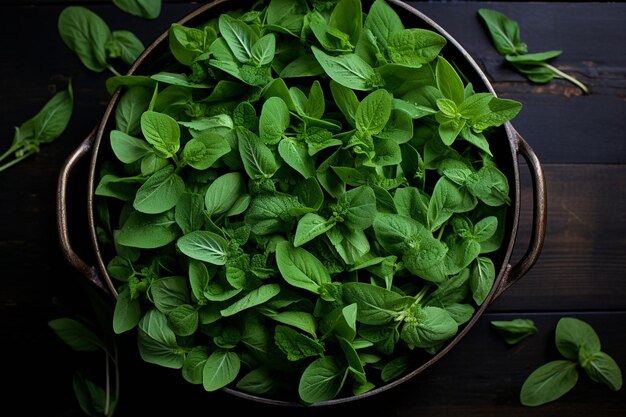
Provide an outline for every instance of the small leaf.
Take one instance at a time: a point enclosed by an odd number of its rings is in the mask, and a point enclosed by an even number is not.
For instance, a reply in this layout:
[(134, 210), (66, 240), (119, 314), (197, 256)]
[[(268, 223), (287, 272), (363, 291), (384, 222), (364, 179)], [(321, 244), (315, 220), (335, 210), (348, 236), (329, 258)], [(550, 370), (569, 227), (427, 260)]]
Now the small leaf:
[(567, 360), (556, 360), (547, 363), (534, 370), (527, 378), (522, 386), (520, 394), (520, 400), (523, 405), (530, 406), (538, 406), (556, 400), (571, 390), (576, 384), (578, 380), (577, 363)]

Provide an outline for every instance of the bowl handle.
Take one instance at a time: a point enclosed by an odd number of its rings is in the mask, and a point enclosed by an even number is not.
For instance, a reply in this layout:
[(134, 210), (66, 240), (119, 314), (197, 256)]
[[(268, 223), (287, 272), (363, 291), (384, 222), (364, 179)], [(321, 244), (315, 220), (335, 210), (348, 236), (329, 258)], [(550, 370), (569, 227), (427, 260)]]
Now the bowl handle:
[(68, 228), (67, 213), (67, 185), (71, 172), (80, 160), (91, 151), (96, 137), (96, 130), (94, 128), (73, 152), (69, 156), (64, 163), (61, 169), (58, 177), (56, 198), (57, 216), (57, 229), (61, 250), (68, 263), (76, 269), (90, 281), (107, 294), (110, 294), (108, 287), (104, 284), (97, 270), (94, 266), (90, 266), (81, 258), (77, 254), (71, 246)]
[(530, 171), (532, 183), (533, 199), (533, 214), (530, 243), (525, 253), (519, 261), (514, 266), (508, 265), (508, 273), (504, 277), (494, 295), (493, 300), (497, 298), (507, 289), (528, 272), (538, 259), (544, 243), (547, 217), (547, 199), (545, 177), (539, 160), (529, 144), (523, 138), (511, 125), (507, 123), (507, 128), (511, 134), (515, 137), (517, 146), (516, 153), (524, 158), (528, 164)]

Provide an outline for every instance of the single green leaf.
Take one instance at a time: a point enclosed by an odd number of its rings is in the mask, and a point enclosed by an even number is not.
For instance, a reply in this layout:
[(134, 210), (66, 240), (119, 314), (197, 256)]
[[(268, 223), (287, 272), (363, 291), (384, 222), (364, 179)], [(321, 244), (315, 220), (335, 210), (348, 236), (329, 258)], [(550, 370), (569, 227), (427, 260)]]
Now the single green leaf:
[(523, 405), (528, 406), (539, 406), (555, 400), (569, 392), (576, 384), (578, 380), (577, 363), (567, 360), (556, 360), (547, 363), (534, 370), (527, 378), (523, 384), (520, 393), (520, 400)]
[(185, 185), (181, 177), (176, 174), (173, 166), (169, 165), (151, 175), (141, 187), (137, 191), (133, 206), (139, 212), (149, 214), (156, 214), (163, 213), (173, 208), (176, 204), (179, 198), (185, 192)]
[(325, 53), (316, 47), (312, 46), (313, 53), (327, 75), (339, 84), (351, 89), (365, 91), (371, 90), (381, 85), (381, 81), (372, 67), (361, 58), (354, 54), (347, 54), (336, 56), (332, 56)]
[(338, 394), (342, 387), (344, 370), (339, 360), (332, 356), (326, 356), (315, 360), (309, 364), (302, 374), (300, 380), (298, 390), (301, 399), (307, 403), (315, 403), (333, 399)]
[(155, 19), (160, 16), (162, 0), (113, 0), (113, 3), (122, 10), (133, 15), (149, 19)]
[(265, 284), (249, 292), (226, 308), (220, 311), (223, 317), (231, 316), (249, 308), (262, 304), (266, 302), (275, 296), (280, 292), (280, 286), (277, 284)]
[(126, 287), (121, 291), (119, 292), (116, 301), (113, 318), (113, 329), (116, 334), (120, 334), (128, 331), (136, 327), (141, 317), (141, 312), (139, 300), (131, 298), (130, 288)]
[(239, 357), (235, 352), (219, 349), (212, 353), (206, 360), (203, 370), (203, 386), (206, 391), (215, 391), (226, 386), (235, 380), (239, 372), (241, 363)]
[(555, 342), (558, 350), (566, 359), (577, 360), (579, 356), (579, 351), (583, 345), (587, 352), (592, 354), (601, 350), (601, 343), (599, 338), (594, 329), (585, 321), (571, 317), (562, 317), (557, 324), (555, 335)]
[(492, 320), (490, 323), (495, 330), (502, 336), (507, 343), (512, 345), (520, 342), (524, 339), (538, 332), (538, 330), (534, 322), (529, 319), (514, 319), (512, 320)]
[(79, 58), (85, 67), (96, 72), (103, 72), (107, 65), (106, 44), (112, 40), (112, 34), (107, 24), (98, 15), (86, 8), (81, 6), (68, 6), (63, 9), (58, 18), (58, 28), (59, 34), (64, 42)]
[(228, 254), (228, 242), (222, 237), (212, 232), (206, 231), (196, 231), (178, 238), (177, 245), (180, 251), (191, 258), (217, 265), (225, 265)]
[(586, 358), (581, 364), (586, 373), (593, 381), (604, 384), (614, 391), (619, 391), (621, 388), (623, 383), (621, 370), (613, 358), (604, 352), (594, 352)]
[(510, 19), (502, 13), (495, 10), (482, 8), (477, 12), (483, 20), (489, 31), (497, 51), (503, 55), (511, 55), (523, 54), (527, 52), (527, 44), (520, 42), (520, 31), (518, 23)]
[(184, 355), (178, 346), (175, 335), (168, 326), (166, 316), (157, 310), (150, 310), (143, 316), (138, 325), (139, 330), (138, 335), (138, 346), (141, 357), (146, 362), (156, 364), (168, 368), (178, 369), (182, 368), (184, 361)]
[(276, 247), (276, 262), (283, 279), (293, 286), (299, 288), (305, 289), (314, 293), (319, 293), (320, 285), (331, 282), (330, 276), (327, 270), (321, 262), (313, 255), (309, 252), (301, 248), (294, 247), (290, 242), (282, 241)]
[(48, 322), (49, 327), (53, 330), (58, 337), (71, 348), (76, 351), (94, 351), (107, 350), (105, 343), (91, 330), (82, 323), (72, 318), (61, 318), (57, 319), (54, 319)]

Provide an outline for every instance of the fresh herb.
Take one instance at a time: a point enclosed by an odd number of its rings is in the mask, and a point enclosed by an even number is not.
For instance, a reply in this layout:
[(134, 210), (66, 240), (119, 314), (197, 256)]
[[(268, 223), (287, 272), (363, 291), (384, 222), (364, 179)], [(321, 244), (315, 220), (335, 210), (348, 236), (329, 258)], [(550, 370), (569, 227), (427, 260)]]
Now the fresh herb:
[(119, 282), (113, 329), (118, 333), (137, 330), (140, 355), (147, 362), (181, 370), (184, 379), (211, 391), (232, 385), (251, 394), (279, 396), (296, 391), (304, 403), (314, 403), (345, 395), (358, 395), (401, 376), (413, 365), (413, 349), (435, 354), (452, 338), (489, 296), (497, 272), (490, 255), (501, 247), (510, 195), (507, 177), (500, 171), (489, 141), (494, 129), (514, 117), (521, 108), (520, 103), (475, 90), (442, 54), (446, 39), (430, 30), (406, 28), (394, 10), (383, 0), (375, 1), (365, 16), (359, 0), (324, 2), (272, 0), (249, 9), (225, 13), (194, 28), (173, 23), (169, 32), (170, 62), (160, 73), (110, 77), (108, 91), (123, 89), (109, 141), (116, 159), (103, 164), (96, 195), (102, 206), (99, 228), (104, 242), (113, 242), (116, 255), (108, 261), (108, 274)]
[(478, 12), (479, 16), (483, 19), (498, 53), (504, 56), (507, 61), (519, 72), (523, 74), (530, 80), (536, 83), (546, 83), (550, 81), (554, 78), (561, 78), (567, 80), (577, 86), (586, 94), (589, 92), (588, 88), (581, 82), (572, 76), (565, 73), (547, 62), (561, 55), (562, 51), (556, 50), (534, 53), (528, 53), (528, 48), (527, 44), (520, 41), (520, 29), (518, 23), (500, 12), (494, 10), (482, 8)]
[(65, 130), (70, 120), (73, 109), (73, 94), (72, 87), (70, 82), (67, 89), (56, 93), (35, 116), (16, 127), (11, 146), (0, 157), (0, 162), (4, 161), (8, 158), (14, 158), (4, 163), (0, 166), (0, 172), (1, 172), (30, 156), (40, 151), (40, 145), (52, 142), (58, 138)]
[(491, 321), (491, 324), (496, 331), (501, 335), (508, 344), (516, 344), (528, 337), (537, 333), (538, 330), (533, 321), (529, 319), (513, 319), (515, 320), (503, 321), (499, 321), (497, 320)]
[[(102, 369), (102, 376), (103, 384), (95, 382), (87, 377), (79, 369), (75, 373), (73, 379), (73, 390), (80, 407), (85, 414), (91, 417), (110, 417), (114, 415), (119, 401), (120, 381), (118, 349), (114, 334), (109, 329), (111, 318), (111, 307), (103, 297), (91, 292), (86, 292), (95, 311), (93, 315), (98, 323), (93, 323), (87, 320), (82, 314), (80, 318), (62, 317), (49, 321), (48, 325), (61, 340), (75, 352), (84, 352), (89, 355), (104, 355), (104, 369)], [(100, 358), (96, 363), (100, 364)], [(90, 376), (95, 373), (89, 372)]]
[(156, 19), (160, 15), (162, 3), (162, 0), (113, 0), (113, 4), (122, 10), (130, 14), (148, 19)]
[(84, 66), (95, 72), (103, 72), (106, 68), (114, 74), (121, 75), (113, 66), (111, 61), (118, 58), (130, 66), (144, 50), (143, 44), (132, 32), (124, 30), (111, 31), (108, 25), (96, 14), (83, 6), (70, 6), (63, 9), (58, 18), (58, 31), (65, 44), (76, 54)]
[(619, 366), (609, 355), (601, 351), (601, 343), (594, 329), (587, 323), (581, 320), (569, 317), (560, 318), (556, 328), (555, 341), (557, 349), (565, 359), (561, 359), (549, 362), (539, 367), (528, 376), (521, 389), (520, 398), (522, 404), (528, 406), (538, 406), (556, 400), (574, 388), (579, 378), (578, 366), (582, 367), (589, 378), (596, 382), (604, 384), (614, 391), (620, 390), (622, 386), (622, 375)]

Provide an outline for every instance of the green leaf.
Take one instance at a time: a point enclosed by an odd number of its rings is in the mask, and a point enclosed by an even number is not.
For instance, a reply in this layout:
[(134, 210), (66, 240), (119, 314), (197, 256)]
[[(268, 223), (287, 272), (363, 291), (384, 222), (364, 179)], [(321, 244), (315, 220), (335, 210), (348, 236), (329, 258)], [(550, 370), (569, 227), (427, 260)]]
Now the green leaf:
[(182, 376), (189, 383), (197, 385), (202, 384), (204, 367), (209, 356), (207, 350), (204, 346), (199, 347), (195, 347), (186, 355), (182, 369)]
[(506, 204), (510, 204), (509, 189), (508, 179), (497, 167), (489, 165), (485, 165), (477, 172), (471, 175), (467, 180), (465, 185), (471, 194), (490, 206), (496, 207)]
[(302, 175), (305, 178), (310, 178), (315, 177), (316, 171), (313, 158), (308, 154), (308, 148), (304, 142), (289, 138), (283, 138), (278, 145), (278, 151), (283, 160), (292, 168)]
[(167, 316), (169, 326), (176, 335), (181, 336), (190, 336), (194, 334), (198, 328), (199, 321), (198, 308), (188, 304), (181, 304), (169, 312)]
[(113, 329), (116, 334), (120, 334), (128, 331), (136, 327), (141, 317), (141, 312), (139, 300), (131, 298), (130, 288), (126, 287), (121, 291), (119, 292), (116, 301), (113, 318)]
[(332, 356), (326, 356), (316, 360), (309, 364), (302, 374), (299, 384), (298, 391), (301, 399), (307, 403), (315, 403), (330, 400), (336, 397), (342, 387), (344, 370), (339, 360)]
[(162, 247), (173, 241), (180, 235), (181, 231), (175, 220), (173, 209), (164, 213), (153, 215), (141, 213), (136, 211), (132, 212), (124, 223), (117, 237), (117, 242), (122, 245), (137, 248), (150, 249)]
[(184, 355), (179, 348), (176, 340), (176, 336), (168, 326), (166, 316), (157, 310), (149, 310), (143, 317), (139, 323), (138, 342), (139, 353), (144, 361), (168, 368), (178, 369), (182, 368), (184, 361)]
[(279, 97), (269, 97), (263, 104), (263, 105), (259, 122), (259, 134), (263, 143), (268, 144), (277, 144), (280, 140), (290, 124), (290, 118), (289, 109), (284, 100)]
[(326, 219), (314, 213), (306, 213), (298, 222), (296, 233), (294, 239), (294, 246), (298, 247), (325, 233), (334, 226), (336, 222), (332, 219)]
[(149, 295), (155, 306), (159, 311), (165, 314), (169, 314), (178, 307), (190, 302), (189, 294), (189, 290), (186, 277), (180, 276), (170, 276), (157, 279), (151, 283)]
[(251, 60), (253, 52), (252, 52), (254, 45), (259, 39), (258, 35), (245, 23), (226, 14), (222, 14), (219, 18), (219, 26), (220, 32), (232, 52), (238, 61), (242, 63), (246, 63)]
[(178, 238), (177, 245), (180, 251), (191, 258), (217, 265), (225, 265), (228, 254), (227, 251), (228, 243), (224, 238), (212, 232), (206, 231), (196, 231)]
[(173, 208), (176, 204), (179, 198), (185, 192), (185, 185), (181, 177), (176, 174), (173, 166), (169, 165), (151, 175), (141, 187), (137, 191), (133, 206), (138, 212), (149, 214), (156, 214), (163, 213)]
[(437, 87), (444, 97), (451, 100), (458, 105), (464, 102), (465, 96), (464, 86), (458, 74), (450, 63), (446, 59), (441, 56), (437, 57), (436, 72), (436, 77)]
[(122, 10), (133, 15), (149, 19), (155, 19), (160, 16), (161, 8), (161, 4), (162, 0), (113, 0), (113, 3)]
[(206, 391), (215, 391), (226, 386), (235, 380), (239, 372), (241, 364), (239, 357), (235, 352), (219, 349), (211, 353), (211, 354), (206, 361), (203, 370), (203, 386)]
[(276, 247), (276, 263), (283, 278), (289, 284), (295, 287), (305, 289), (314, 293), (319, 293), (321, 285), (327, 283), (331, 282), (330, 276), (327, 270), (321, 262), (313, 255), (309, 252), (301, 248), (296, 248), (290, 242), (282, 241)]
[(79, 321), (71, 318), (60, 318), (49, 321), (48, 325), (62, 341), (75, 351), (94, 351), (107, 350), (106, 346), (102, 340), (92, 331)]
[(84, 377), (80, 372), (75, 372), (73, 379), (73, 390), (80, 407), (85, 413), (91, 417), (96, 417), (104, 415), (106, 400), (106, 394), (104, 389)]
[[(116, 108), (115, 114), (116, 126), (118, 130), (130, 135), (137, 135), (140, 131), (140, 126), (141, 116), (148, 108), (151, 96), (149, 90), (140, 86), (130, 87), (122, 96)], [(122, 161), (126, 163), (131, 162)]]
[(478, 11), (479, 15), (483, 20), (489, 31), (497, 51), (503, 55), (513, 55), (522, 54), (527, 52), (527, 44), (520, 42), (520, 32), (519, 25), (514, 21), (510, 19), (505, 15), (497, 11), (483, 8)]
[(271, 178), (280, 166), (271, 150), (252, 132), (241, 127), (237, 132), (239, 153), (246, 172), (251, 179)]
[(254, 43), (251, 52), (251, 57), (254, 62), (258, 65), (267, 65), (271, 63), (274, 57), (275, 51), (275, 47), (276, 39), (275, 35), (270, 33), (264, 36)]
[(334, 80), (331, 80), (330, 85), (332, 95), (335, 103), (351, 126), (356, 126), (355, 118), (357, 109), (360, 103), (354, 91), (351, 89), (342, 85)]
[(555, 400), (559, 398), (571, 390), (576, 384), (578, 380), (577, 363), (567, 360), (557, 360), (546, 363), (535, 370), (527, 377), (522, 386), (520, 394), (520, 400), (523, 405), (528, 406), (539, 406)]
[(404, 297), (399, 294), (371, 284), (350, 282), (344, 284), (342, 288), (344, 299), (347, 303), (356, 303), (357, 307), (357, 320), (362, 323), (373, 325), (380, 325), (388, 323), (397, 317), (403, 309), (410, 307), (416, 299), (409, 297)]
[(454, 183), (445, 177), (441, 177), (437, 182), (434, 189), (429, 203), (428, 212), (428, 223), (431, 231), (437, 230), (455, 213), (460, 213), (467, 212), (475, 208), (477, 203), (476, 198), (468, 192), (468, 190)]
[(220, 313), (225, 317), (231, 316), (251, 307), (263, 304), (275, 296), (280, 292), (280, 286), (277, 284), (265, 284), (249, 292), (226, 308), (221, 310)]
[(313, 356), (321, 355), (324, 351), (324, 347), (317, 341), (287, 326), (277, 325), (275, 329), (275, 337), (274, 337), (277, 347), (287, 355), (287, 359), (291, 361), (298, 361)]
[(258, 235), (266, 235), (278, 232), (289, 230), (293, 223), (294, 219), (290, 212), (293, 209), (303, 207), (295, 197), (286, 195), (258, 195), (250, 201), (250, 206), (246, 212), (244, 221), (252, 227), (252, 232)]
[(245, 375), (237, 382), (236, 387), (243, 391), (251, 394), (262, 395), (271, 393), (276, 389), (277, 381), (276, 377), (269, 370), (261, 368), (257, 368)]
[(364, 230), (372, 225), (376, 214), (376, 197), (372, 188), (365, 186), (361, 186), (352, 189), (343, 194), (338, 201), (339, 205), (348, 207), (343, 218), (344, 224), (347, 228), (359, 230)]
[(103, 72), (107, 65), (106, 44), (112, 40), (112, 34), (107, 24), (98, 15), (86, 8), (79, 6), (68, 6), (63, 9), (58, 18), (58, 28), (59, 34), (64, 42), (78, 57), (85, 67), (96, 72)]
[(577, 360), (579, 356), (579, 351), (583, 345), (587, 353), (592, 354), (601, 350), (601, 343), (595, 331), (587, 322), (571, 317), (562, 317), (557, 324), (555, 335), (555, 342), (558, 350), (566, 359)]
[(499, 320), (492, 320), (490, 323), (495, 330), (502, 336), (507, 343), (512, 345), (520, 342), (526, 338), (538, 332), (538, 330), (534, 322), (529, 319), (515, 319), (507, 321)]
[(418, 307), (414, 309), (415, 315), (414, 319), (406, 319), (401, 332), (401, 337), (409, 346), (425, 348), (433, 347), (449, 339), (457, 333), (458, 327), (457, 323), (446, 310), (436, 307), (428, 306), (426, 307)]
[(246, 185), (243, 176), (238, 172), (229, 172), (215, 179), (208, 188), (204, 198), (207, 214), (211, 216), (219, 215), (228, 212), (246, 192)]
[(372, 67), (360, 57), (354, 54), (347, 54), (336, 56), (328, 55), (313, 45), (312, 50), (315, 57), (326, 73), (331, 79), (344, 86), (351, 89), (365, 91), (371, 90), (381, 85), (381, 81)]
[(132, 32), (123, 30), (112, 31), (112, 39), (106, 46), (109, 58), (120, 58), (125, 63), (129, 65), (133, 64), (145, 49), (143, 43)]
[(294, 327), (303, 331), (316, 338), (317, 323), (315, 317), (310, 313), (302, 311), (289, 311), (277, 312), (267, 309), (268, 310), (259, 309), (262, 314), (280, 323)]
[(387, 40), (387, 51), (392, 62), (417, 67), (432, 61), (437, 58), (446, 43), (446, 39), (442, 36), (431, 30), (411, 28), (413, 29), (405, 29), (391, 34)]
[(378, 42), (386, 48), (389, 37), (394, 34), (404, 30), (404, 26), (401, 19), (393, 9), (383, 0), (376, 0), (371, 6), (364, 24), (364, 28), (370, 30)]
[(357, 129), (370, 134), (375, 135), (381, 131), (387, 123), (391, 115), (392, 103), (392, 97), (385, 89), (380, 89), (371, 93), (364, 98), (358, 106), (355, 113), (355, 121)]
[(478, 257), (473, 265), (471, 269), (470, 284), (474, 300), (478, 305), (482, 305), (492, 288), (495, 280), (495, 267), (492, 260), (486, 257)]
[(175, 219), (184, 234), (190, 233), (198, 230), (205, 224), (204, 205), (202, 195), (185, 192), (179, 198), (175, 208)]
[(542, 63), (549, 60), (554, 58), (562, 54), (562, 51), (558, 50), (551, 50), (548, 51), (536, 53), (516, 55), (508, 55), (505, 57), (507, 61), (514, 63), (523, 64), (533, 64)]
[(178, 152), (180, 145), (180, 129), (178, 124), (175, 119), (165, 114), (152, 111), (145, 111), (141, 117), (141, 129), (146, 140), (153, 146), (160, 156), (166, 158), (170, 158)]
[(586, 373), (593, 381), (604, 384), (614, 391), (618, 391), (621, 389), (623, 380), (620, 368), (613, 358), (603, 352), (594, 352), (586, 358), (581, 364)]
[(205, 170), (211, 167), (223, 156), (227, 154), (232, 150), (227, 139), (217, 133), (207, 132), (202, 132), (194, 138), (188, 141), (185, 146), (182, 153), (182, 159), (183, 163), (187, 163), (192, 167), (198, 170)]
[(387, 383), (394, 380), (402, 375), (407, 371), (409, 363), (409, 358), (406, 356), (400, 356), (395, 358), (394, 358), (384, 365), (381, 371), (381, 378), (383, 382)]

